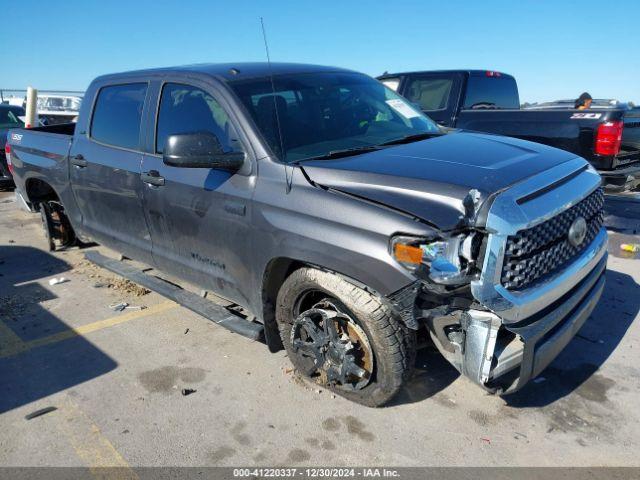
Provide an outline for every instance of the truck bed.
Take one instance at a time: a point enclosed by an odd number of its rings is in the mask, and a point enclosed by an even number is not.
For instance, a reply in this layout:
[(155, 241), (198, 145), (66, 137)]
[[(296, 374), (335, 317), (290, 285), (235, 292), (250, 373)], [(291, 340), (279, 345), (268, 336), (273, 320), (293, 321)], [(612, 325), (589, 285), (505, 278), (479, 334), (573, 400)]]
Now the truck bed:
[(59, 124), (38, 127), (29, 129), (30, 132), (41, 132), (55, 134), (65, 135), (72, 136), (75, 131), (76, 123), (63, 123)]
[(11, 147), (11, 160), (15, 173), (14, 178), (19, 191), (26, 191), (27, 183), (35, 179), (44, 179), (55, 188), (64, 188), (68, 183), (69, 174), (68, 167), (68, 157), (75, 128), (75, 123), (70, 123), (26, 129), (11, 129), (8, 134), (8, 143)]
[[(625, 164), (640, 160), (640, 146), (637, 141), (640, 134), (640, 118), (634, 117), (632, 112), (621, 110), (524, 110), (495, 110), (480, 109), (476, 110), (461, 110), (455, 127), (465, 129), (493, 133), (515, 137), (548, 145), (574, 152), (580, 152), (600, 170), (610, 170)], [(593, 150), (594, 140), (594, 132), (601, 123), (624, 120), (625, 124), (621, 152), (617, 157), (600, 157), (594, 154), (586, 155)]]

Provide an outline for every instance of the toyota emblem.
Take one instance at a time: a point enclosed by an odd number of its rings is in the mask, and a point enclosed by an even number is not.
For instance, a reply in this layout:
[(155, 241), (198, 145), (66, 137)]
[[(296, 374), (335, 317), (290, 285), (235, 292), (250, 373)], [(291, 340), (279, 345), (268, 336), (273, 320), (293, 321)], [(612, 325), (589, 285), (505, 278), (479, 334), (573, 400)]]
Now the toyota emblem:
[(584, 217), (580, 216), (574, 220), (569, 229), (568, 234), (568, 241), (572, 246), (577, 247), (582, 244), (585, 239), (587, 232), (587, 223)]

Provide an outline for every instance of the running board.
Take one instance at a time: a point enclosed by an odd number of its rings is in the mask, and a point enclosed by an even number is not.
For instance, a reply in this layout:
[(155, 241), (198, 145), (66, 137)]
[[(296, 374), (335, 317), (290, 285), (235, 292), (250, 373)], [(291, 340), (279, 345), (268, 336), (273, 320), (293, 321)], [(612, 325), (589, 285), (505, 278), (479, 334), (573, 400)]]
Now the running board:
[(146, 274), (141, 270), (130, 265), (125, 262), (109, 258), (96, 251), (85, 252), (85, 258), (93, 263), (174, 301), (180, 305), (233, 332), (255, 341), (262, 341), (264, 336), (264, 329), (262, 324), (250, 321), (229, 311), (228, 309), (203, 298), (196, 294), (183, 289), (178, 286), (153, 276)]

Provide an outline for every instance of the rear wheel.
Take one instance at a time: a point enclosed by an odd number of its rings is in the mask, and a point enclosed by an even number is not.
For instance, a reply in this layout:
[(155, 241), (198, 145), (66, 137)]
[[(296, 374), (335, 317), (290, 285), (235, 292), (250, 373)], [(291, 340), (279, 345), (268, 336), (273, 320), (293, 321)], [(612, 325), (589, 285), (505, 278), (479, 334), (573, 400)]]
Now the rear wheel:
[(377, 297), (333, 274), (310, 268), (304, 268), (294, 272), (283, 284), (278, 295), (276, 316), (282, 340), (291, 361), (299, 373), (320, 385), (353, 401), (369, 406), (381, 406), (390, 400), (399, 390), (410, 374), (415, 360), (416, 341), (414, 331), (407, 329), (394, 312)]
[(49, 251), (54, 251), (59, 248), (65, 248), (76, 244), (76, 237), (72, 227), (64, 211), (64, 207), (58, 201), (45, 201), (40, 204), (40, 212), (42, 224)]

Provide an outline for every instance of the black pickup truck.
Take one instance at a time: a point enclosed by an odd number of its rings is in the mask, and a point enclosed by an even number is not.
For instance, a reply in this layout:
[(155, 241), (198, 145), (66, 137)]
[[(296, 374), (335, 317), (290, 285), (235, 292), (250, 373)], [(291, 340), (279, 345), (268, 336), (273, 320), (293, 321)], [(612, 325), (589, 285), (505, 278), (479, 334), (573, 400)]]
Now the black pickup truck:
[(510, 136), (548, 145), (572, 152), (588, 160), (600, 172), (606, 191), (618, 192), (637, 188), (640, 183), (640, 112), (625, 109), (593, 108), (588, 110), (564, 109), (521, 110), (517, 85), (514, 77), (500, 72), (479, 70), (449, 70), (396, 73), (387, 73), (377, 78), (418, 106), (427, 115), (443, 126)]
[(511, 393), (541, 372), (571, 339), (593, 311), (603, 289), (607, 254), (600, 175), (582, 158), (548, 146), (507, 137), (444, 130), (399, 95), (368, 76), (342, 69), (296, 64), (229, 64), (190, 66), (107, 75), (94, 80), (86, 92), (77, 123), (9, 131), (10, 158), (19, 196), (40, 212), (53, 246), (91, 239), (240, 305), (252, 315), (220, 324), (239, 333), (261, 331), (271, 351), (284, 347), (298, 372), (350, 399), (368, 405), (383, 405), (400, 389), (413, 367), (417, 332), (422, 330), (461, 373), (491, 392)]

